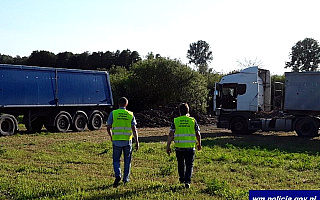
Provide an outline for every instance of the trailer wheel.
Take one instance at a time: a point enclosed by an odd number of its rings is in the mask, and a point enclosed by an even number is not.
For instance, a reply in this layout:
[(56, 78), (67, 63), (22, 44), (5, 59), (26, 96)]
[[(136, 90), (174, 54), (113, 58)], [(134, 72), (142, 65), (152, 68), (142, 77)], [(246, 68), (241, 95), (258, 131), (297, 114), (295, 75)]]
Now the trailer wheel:
[(72, 130), (79, 132), (80, 132), (84, 131), (87, 126), (87, 116), (83, 113), (77, 113), (74, 119), (73, 125), (72, 126)]
[(13, 135), (16, 129), (17, 124), (15, 122), (14, 117), (13, 119), (11, 115), (4, 115), (0, 117), (0, 134), (4, 136), (6, 136)]
[(90, 118), (88, 125), (88, 128), (91, 130), (98, 130), (102, 128), (103, 123), (103, 119), (101, 114), (99, 113), (93, 113), (91, 117)]
[(298, 135), (298, 136), (303, 137), (314, 137), (318, 136), (318, 132), (319, 126), (317, 122), (313, 119), (309, 117), (306, 117), (301, 119), (296, 123), (295, 128), (295, 130)]
[(55, 126), (58, 132), (67, 132), (69, 130), (70, 126), (70, 121), (69, 117), (66, 112), (65, 114), (64, 112), (59, 114), (58, 115), (56, 118), (55, 122)]
[(246, 120), (242, 117), (236, 117), (231, 121), (230, 126), (232, 133), (237, 134), (243, 134), (248, 133), (248, 126)]

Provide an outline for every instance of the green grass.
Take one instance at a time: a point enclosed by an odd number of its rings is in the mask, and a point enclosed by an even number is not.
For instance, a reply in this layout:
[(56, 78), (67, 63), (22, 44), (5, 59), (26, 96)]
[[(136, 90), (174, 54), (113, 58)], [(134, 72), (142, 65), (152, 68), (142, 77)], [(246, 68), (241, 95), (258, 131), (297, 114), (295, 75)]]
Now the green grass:
[(177, 165), (175, 155), (168, 156), (165, 152), (165, 135), (169, 129), (140, 129), (141, 143), (139, 151), (134, 151), (131, 176), (131, 180), (127, 186), (121, 185), (117, 188), (113, 188), (112, 145), (105, 131), (74, 133), (44, 133), (28, 135), (17, 135), (0, 138), (0, 199), (139, 199), (248, 199), (249, 189), (320, 189), (320, 157), (318, 152), (320, 148), (320, 140), (299, 138), (289, 134), (284, 136), (258, 134), (242, 136), (237, 136), (227, 132), (219, 132), (208, 127), (203, 131), (203, 150), (196, 153), (191, 189), (186, 189), (178, 183)]

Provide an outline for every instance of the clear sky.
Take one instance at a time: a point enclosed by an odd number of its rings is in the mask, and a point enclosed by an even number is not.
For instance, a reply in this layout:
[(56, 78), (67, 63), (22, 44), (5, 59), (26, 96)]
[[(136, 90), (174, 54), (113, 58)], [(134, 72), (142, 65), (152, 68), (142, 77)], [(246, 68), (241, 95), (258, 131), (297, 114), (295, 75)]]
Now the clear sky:
[(213, 60), (209, 66), (218, 72), (227, 72), (239, 68), (237, 60), (243, 61), (245, 59), (262, 61), (265, 69), (269, 69), (272, 74), (281, 74), (289, 69), (284, 69), (285, 63), (289, 58), (292, 46), (300, 40), (310, 37), (320, 41), (320, 23), (319, 19), (320, 7), (320, 0), (165, 0), (24, 0), (0, 0), (0, 53), (13, 56), (28, 56), (35, 50), (46, 50), (56, 54), (61, 52), (68, 51), (75, 53), (124, 50), (128, 49), (139, 52), (142, 57), (146, 56), (149, 52), (174, 59), (179, 59), (184, 63), (188, 63), (186, 55), (190, 43), (203, 40), (210, 44), (213, 55)]

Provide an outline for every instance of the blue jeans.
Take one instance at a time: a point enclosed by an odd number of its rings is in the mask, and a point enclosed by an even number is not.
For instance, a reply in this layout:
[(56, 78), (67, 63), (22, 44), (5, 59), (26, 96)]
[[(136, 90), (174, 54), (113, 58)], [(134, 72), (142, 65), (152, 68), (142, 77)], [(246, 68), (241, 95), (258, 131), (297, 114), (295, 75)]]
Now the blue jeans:
[(180, 183), (191, 183), (191, 178), (193, 170), (193, 165), (195, 153), (195, 150), (193, 149), (187, 150), (176, 150), (176, 155), (178, 163), (178, 171)]
[(113, 145), (113, 165), (114, 169), (115, 177), (121, 177), (121, 173), (120, 160), (122, 152), (124, 152), (124, 169), (123, 180), (124, 182), (128, 182), (129, 180), (131, 164), (132, 152), (132, 147), (131, 145), (123, 146), (117, 146)]

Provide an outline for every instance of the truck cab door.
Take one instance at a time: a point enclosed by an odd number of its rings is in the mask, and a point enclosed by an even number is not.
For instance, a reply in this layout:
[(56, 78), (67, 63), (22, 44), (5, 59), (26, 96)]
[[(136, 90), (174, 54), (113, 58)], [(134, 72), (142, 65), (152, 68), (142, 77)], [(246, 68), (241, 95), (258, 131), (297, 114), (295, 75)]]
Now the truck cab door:
[(219, 95), (220, 95), (217, 101), (217, 103), (218, 107), (219, 107), (226, 110), (236, 110), (237, 108), (237, 88), (238, 84), (236, 83), (223, 83), (225, 84), (220, 84), (220, 91)]

